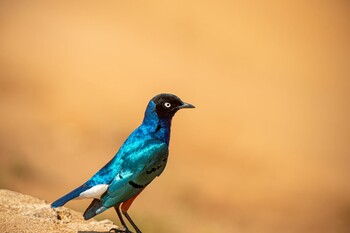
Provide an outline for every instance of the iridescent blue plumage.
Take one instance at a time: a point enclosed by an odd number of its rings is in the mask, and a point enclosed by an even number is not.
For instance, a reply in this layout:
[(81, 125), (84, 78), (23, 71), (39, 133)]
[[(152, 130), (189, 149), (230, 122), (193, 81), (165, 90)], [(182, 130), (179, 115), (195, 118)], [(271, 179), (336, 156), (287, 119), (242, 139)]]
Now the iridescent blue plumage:
[[(110, 161), (85, 183), (81, 186), (51, 204), (52, 207), (62, 206), (68, 201), (75, 198), (84, 197), (95, 198), (83, 215), (85, 219), (89, 219), (98, 214), (113, 206), (119, 208), (119, 205), (128, 201), (140, 193), (153, 179), (161, 174), (165, 168), (168, 156), (168, 149), (170, 137), (170, 130), (172, 118), (177, 111), (182, 108), (192, 108), (192, 105), (184, 103), (176, 96), (169, 94), (161, 94), (154, 97), (148, 104), (142, 124), (132, 132), (111, 161)], [(134, 223), (126, 216), (137, 231), (140, 232)], [(120, 215), (123, 227), (127, 228)]]

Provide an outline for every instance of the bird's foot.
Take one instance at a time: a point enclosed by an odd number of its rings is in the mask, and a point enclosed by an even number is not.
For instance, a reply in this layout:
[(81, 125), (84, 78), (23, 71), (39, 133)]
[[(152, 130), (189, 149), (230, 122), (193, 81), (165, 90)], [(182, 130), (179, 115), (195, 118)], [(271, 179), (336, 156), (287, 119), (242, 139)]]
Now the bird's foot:
[(121, 229), (115, 228), (113, 228), (109, 230), (109, 233), (133, 233), (127, 228)]

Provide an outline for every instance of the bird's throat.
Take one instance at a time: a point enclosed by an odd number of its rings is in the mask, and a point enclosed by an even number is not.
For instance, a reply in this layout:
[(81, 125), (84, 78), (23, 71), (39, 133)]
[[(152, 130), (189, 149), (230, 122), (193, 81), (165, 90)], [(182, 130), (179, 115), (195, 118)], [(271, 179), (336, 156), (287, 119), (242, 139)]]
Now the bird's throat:
[(168, 145), (169, 145), (170, 135), (171, 123), (171, 119), (166, 119), (168, 120), (163, 119), (159, 119), (157, 126), (154, 129), (154, 133), (156, 138), (163, 141)]

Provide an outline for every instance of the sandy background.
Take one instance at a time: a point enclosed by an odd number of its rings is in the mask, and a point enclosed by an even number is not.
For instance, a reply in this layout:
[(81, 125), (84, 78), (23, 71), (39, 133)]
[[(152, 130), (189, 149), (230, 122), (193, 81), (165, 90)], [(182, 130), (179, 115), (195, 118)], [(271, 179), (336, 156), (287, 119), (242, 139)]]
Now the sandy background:
[[(167, 169), (134, 203), (130, 212), (145, 232), (190, 233), (196, 232), (297, 233), (350, 232), (350, 190), (349, 177), (350, 151), (349, 147), (350, 5), (345, 0), (301, 1), (117, 1), (29, 1), (0, 1), (0, 188), (7, 188), (52, 201), (84, 182), (111, 158), (131, 131), (140, 124), (147, 101), (157, 93), (170, 92), (195, 105), (196, 109), (179, 112), (173, 120), (170, 157)], [(68, 207), (82, 211), (88, 206), (88, 201), (69, 202)], [(117, 219), (113, 209), (98, 218)]]

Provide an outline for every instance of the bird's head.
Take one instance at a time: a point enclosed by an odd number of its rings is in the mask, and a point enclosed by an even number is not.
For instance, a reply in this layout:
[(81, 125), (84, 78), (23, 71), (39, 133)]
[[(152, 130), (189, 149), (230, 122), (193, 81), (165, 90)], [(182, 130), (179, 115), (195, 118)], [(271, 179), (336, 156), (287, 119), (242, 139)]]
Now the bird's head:
[(186, 108), (194, 108), (196, 107), (188, 103), (183, 102), (180, 98), (175, 95), (171, 94), (163, 94), (165, 93), (157, 95), (151, 99), (151, 102), (153, 102), (155, 106), (154, 109), (159, 118), (169, 118), (173, 117), (176, 112), (181, 109)]

